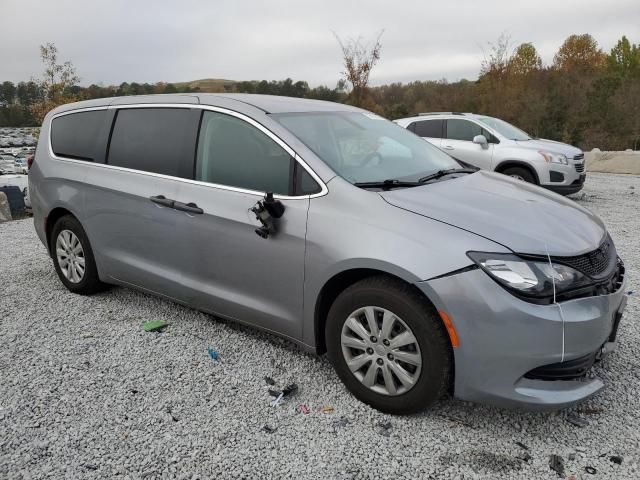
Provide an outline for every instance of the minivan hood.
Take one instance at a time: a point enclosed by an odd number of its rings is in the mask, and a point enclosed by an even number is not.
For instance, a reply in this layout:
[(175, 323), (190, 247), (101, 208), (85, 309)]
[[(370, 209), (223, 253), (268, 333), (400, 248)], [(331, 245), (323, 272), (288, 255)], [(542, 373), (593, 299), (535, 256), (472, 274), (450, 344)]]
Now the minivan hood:
[(380, 192), (382, 196), (390, 205), (461, 228), (494, 241), (517, 253), (560, 256), (578, 255), (598, 248), (605, 234), (606, 230), (601, 220), (589, 211), (570, 200), (541, 188), (494, 172), (480, 171), (475, 173), (417, 187)]
[(551, 140), (541, 139), (530, 139), (532, 140), (518, 141), (514, 141), (521, 147), (537, 150), (543, 150), (552, 153), (564, 154), (566, 156), (571, 159), (577, 155), (582, 154), (582, 151), (578, 148), (564, 143)]

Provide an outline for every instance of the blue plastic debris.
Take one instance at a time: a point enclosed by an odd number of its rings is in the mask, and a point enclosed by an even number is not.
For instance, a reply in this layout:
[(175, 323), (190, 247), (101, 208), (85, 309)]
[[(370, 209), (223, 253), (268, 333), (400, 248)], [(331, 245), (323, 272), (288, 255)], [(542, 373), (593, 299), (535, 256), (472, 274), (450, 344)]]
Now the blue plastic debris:
[(212, 360), (217, 361), (218, 359), (218, 355), (216, 351), (213, 348), (209, 347), (208, 348), (208, 353)]

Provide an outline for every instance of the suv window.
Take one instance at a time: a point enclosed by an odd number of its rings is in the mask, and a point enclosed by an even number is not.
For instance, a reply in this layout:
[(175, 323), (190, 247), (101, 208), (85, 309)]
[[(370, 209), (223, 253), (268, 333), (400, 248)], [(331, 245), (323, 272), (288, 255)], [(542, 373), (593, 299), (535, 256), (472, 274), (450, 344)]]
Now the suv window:
[(473, 141), (473, 138), (477, 135), (484, 135), (489, 143), (497, 143), (495, 137), (489, 132), (475, 123), (467, 120), (457, 119), (447, 119), (447, 132), (446, 139), (456, 140)]
[(220, 112), (205, 111), (202, 120), (196, 162), (195, 180), (263, 192), (272, 192), (276, 194), (289, 195), (292, 183), (294, 160), (283, 148), (261, 131), (243, 120)]
[(421, 137), (442, 138), (443, 134), (444, 120), (424, 120), (424, 121), (413, 122), (414, 129), (412, 131), (417, 135)]
[(53, 119), (51, 129), (51, 145), (55, 155), (68, 158), (89, 161), (103, 161), (108, 134), (107, 119), (109, 115), (107, 109), (67, 114)]
[(122, 109), (118, 111), (112, 133), (108, 153), (107, 164), (149, 172), (185, 178), (192, 178), (193, 168), (193, 160), (200, 110), (184, 108), (134, 108), (132, 109)]
[(453, 119), (449, 119), (447, 122), (447, 139), (457, 140), (472, 141), (475, 136), (482, 134), (482, 128), (476, 124), (467, 120)]

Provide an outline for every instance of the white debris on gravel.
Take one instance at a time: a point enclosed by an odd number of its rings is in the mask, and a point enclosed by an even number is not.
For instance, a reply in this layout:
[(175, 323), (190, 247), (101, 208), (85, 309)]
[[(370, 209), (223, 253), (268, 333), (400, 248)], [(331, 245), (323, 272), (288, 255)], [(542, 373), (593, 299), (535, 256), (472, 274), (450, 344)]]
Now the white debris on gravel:
[[(590, 401), (571, 409), (554, 413), (519, 412), (447, 400), (418, 416), (394, 417), (380, 413), (355, 400), (341, 384), (326, 359), (304, 354), (286, 340), (220, 321), (196, 311), (128, 289), (116, 288), (92, 297), (75, 296), (64, 289), (34, 231), (31, 219), (0, 224), (0, 478), (345, 478), (559, 478), (549, 466), (550, 455), (562, 456), (566, 476), (576, 473), (578, 478), (638, 478), (640, 474), (640, 337), (638, 296), (631, 296), (619, 333), (620, 346), (596, 371), (609, 387)], [(640, 273), (640, 177), (590, 173), (585, 190), (572, 197), (604, 219), (627, 266), (628, 290), (637, 290)], [(274, 409), (268, 388), (278, 389), (295, 382), (300, 390)], [(165, 319), (170, 325), (161, 332), (143, 332), (142, 322)], [(567, 420), (569, 413), (589, 422), (582, 428)], [(312, 410), (308, 415), (295, 412), (300, 403)], [(219, 354), (216, 362), (208, 355), (209, 346)], [(609, 459), (613, 455), (624, 457), (620, 466)], [(330, 414), (319, 412), (324, 405), (335, 408)], [(277, 385), (269, 387), (263, 377), (272, 377)], [(585, 466), (597, 469), (595, 476), (585, 472)]]

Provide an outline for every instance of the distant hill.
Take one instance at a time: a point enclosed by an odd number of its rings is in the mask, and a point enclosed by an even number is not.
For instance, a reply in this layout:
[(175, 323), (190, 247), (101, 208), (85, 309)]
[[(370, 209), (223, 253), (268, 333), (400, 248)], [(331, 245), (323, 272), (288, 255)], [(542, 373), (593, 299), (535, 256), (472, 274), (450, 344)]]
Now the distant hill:
[(235, 80), (219, 79), (200, 79), (191, 81), (174, 83), (174, 84), (178, 90), (188, 87), (195, 89), (195, 88), (199, 88), (201, 92), (221, 92), (225, 91), (225, 86), (229, 87), (237, 83)]

